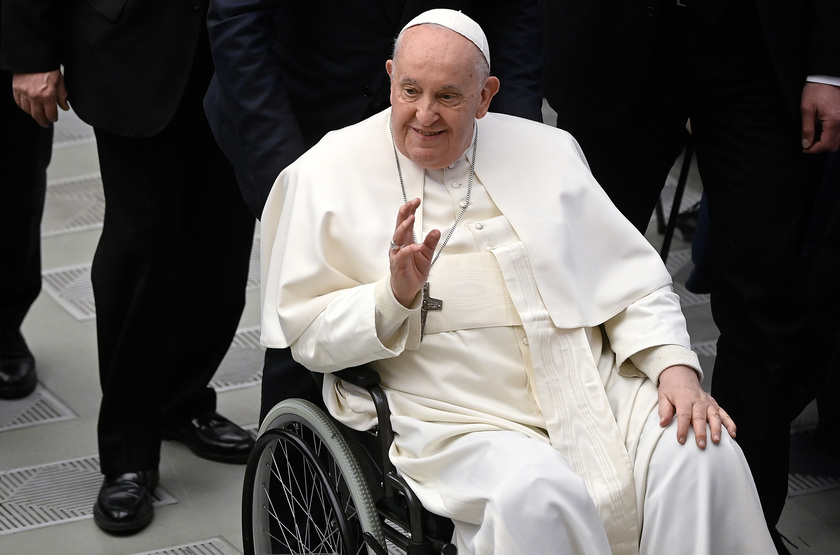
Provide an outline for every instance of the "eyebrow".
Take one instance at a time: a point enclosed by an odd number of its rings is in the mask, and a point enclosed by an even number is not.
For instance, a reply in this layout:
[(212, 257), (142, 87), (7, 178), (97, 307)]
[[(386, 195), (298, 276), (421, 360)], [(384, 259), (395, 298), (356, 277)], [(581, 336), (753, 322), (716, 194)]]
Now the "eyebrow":
[[(464, 90), (462, 86), (454, 84), (443, 85), (439, 90), (448, 90), (455, 91), (463, 93)], [(416, 85), (420, 85), (414, 78), (404, 77), (400, 79), (399, 83), (403, 85), (405, 84)]]

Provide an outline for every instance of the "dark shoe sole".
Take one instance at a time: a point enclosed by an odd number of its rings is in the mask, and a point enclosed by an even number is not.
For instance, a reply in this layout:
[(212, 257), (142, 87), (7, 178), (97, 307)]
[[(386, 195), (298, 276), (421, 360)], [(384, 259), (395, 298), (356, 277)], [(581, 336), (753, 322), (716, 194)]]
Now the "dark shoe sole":
[(139, 532), (148, 526), (152, 521), (154, 516), (154, 512), (153, 508), (147, 512), (131, 520), (122, 521), (118, 521), (107, 518), (101, 511), (98, 502), (94, 506), (94, 520), (98, 527), (106, 532), (117, 535), (131, 535)]
[(183, 435), (176, 431), (171, 429), (164, 429), (162, 435), (163, 440), (169, 440), (176, 441), (183, 444), (197, 456), (204, 459), (216, 462), (241, 465), (247, 463), (250, 454), (250, 450), (243, 454), (234, 454), (220, 453), (204, 449), (200, 446), (186, 439)]
[(5, 387), (0, 388), (0, 399), (10, 400), (23, 398), (28, 396), (37, 388), (37, 378), (31, 381), (31, 383), (26, 383), (18, 385)]

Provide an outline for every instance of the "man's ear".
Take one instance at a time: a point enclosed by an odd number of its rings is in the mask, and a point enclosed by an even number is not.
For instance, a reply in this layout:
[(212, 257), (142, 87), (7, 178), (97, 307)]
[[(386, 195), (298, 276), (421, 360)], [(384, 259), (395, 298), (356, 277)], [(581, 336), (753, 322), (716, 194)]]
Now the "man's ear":
[(486, 81), (481, 91), (481, 102), (479, 106), (475, 118), (479, 119), (485, 116), (489, 108), (490, 103), (492, 99), (498, 92), (500, 88), (500, 82), (498, 78), (494, 76), (489, 76)]

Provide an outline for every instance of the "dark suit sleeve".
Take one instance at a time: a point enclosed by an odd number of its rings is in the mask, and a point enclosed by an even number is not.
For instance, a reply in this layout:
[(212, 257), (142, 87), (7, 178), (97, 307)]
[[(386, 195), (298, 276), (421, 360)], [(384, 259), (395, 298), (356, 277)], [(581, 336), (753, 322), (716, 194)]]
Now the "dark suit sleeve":
[(0, 66), (9, 71), (16, 73), (37, 73), (53, 71), (60, 68), (60, 0), (3, 0), (0, 6), (2, 12), (0, 38)]
[(465, 11), (481, 25), (487, 36), (491, 51), (491, 73), (500, 78), (501, 88), (490, 108), (494, 111), (518, 116), (542, 122), (543, 93), (541, 79), (542, 64), (540, 7), (537, 0), (481, 0), (472, 3), (472, 7)]
[(814, 14), (811, 24), (807, 71), (808, 75), (826, 75), (834, 77), (840, 77), (840, 1), (834, 0), (814, 0), (813, 5)]
[(205, 103), (205, 108), (219, 144), (235, 167), (244, 198), (258, 218), (277, 174), (306, 150), (306, 145), (290, 104), (282, 73), (273, 50), (276, 40), (275, 11), (284, 0), (211, 0), (208, 16), (208, 30), (216, 73)]

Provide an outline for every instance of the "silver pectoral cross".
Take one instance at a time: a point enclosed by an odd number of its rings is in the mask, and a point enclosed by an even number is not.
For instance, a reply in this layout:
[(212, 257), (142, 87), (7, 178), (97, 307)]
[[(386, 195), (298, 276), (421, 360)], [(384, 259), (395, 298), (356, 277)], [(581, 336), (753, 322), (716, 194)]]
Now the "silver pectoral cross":
[(425, 332), (425, 328), (428, 311), (438, 311), (442, 310), (443, 302), (441, 299), (432, 298), (429, 291), (430, 287), (429, 283), (425, 282), (423, 286), (423, 295), (421, 307), (421, 340), (423, 339)]

